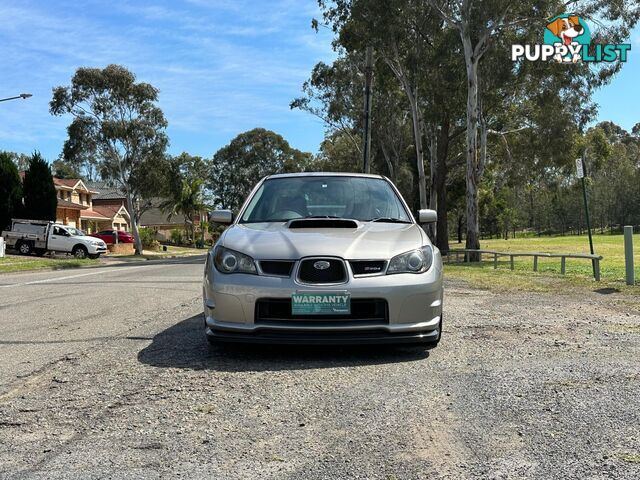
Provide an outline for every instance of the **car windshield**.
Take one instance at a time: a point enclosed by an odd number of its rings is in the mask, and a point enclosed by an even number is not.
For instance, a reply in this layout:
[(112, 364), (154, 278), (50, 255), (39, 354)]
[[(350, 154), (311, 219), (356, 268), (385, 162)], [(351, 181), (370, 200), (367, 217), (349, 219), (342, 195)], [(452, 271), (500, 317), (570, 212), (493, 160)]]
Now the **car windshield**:
[(347, 218), (362, 221), (382, 221), (412, 223), (409, 215), (400, 199), (387, 180), (375, 178), (340, 176), (311, 176), (307, 177), (289, 177), (268, 179), (264, 182), (251, 199), (241, 218), (239, 223), (279, 222), (302, 218)]

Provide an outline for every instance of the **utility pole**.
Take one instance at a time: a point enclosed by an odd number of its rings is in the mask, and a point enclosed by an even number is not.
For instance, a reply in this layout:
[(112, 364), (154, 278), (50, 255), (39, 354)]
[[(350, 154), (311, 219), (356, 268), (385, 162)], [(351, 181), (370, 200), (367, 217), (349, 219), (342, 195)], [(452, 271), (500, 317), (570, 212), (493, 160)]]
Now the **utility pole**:
[(363, 151), (363, 172), (369, 174), (370, 170), (371, 130), (371, 106), (372, 87), (373, 65), (373, 48), (369, 45), (366, 49), (365, 70), (365, 91), (364, 114)]
[[(581, 178), (585, 211), (589, 242), (591, 255), (594, 255), (594, 251), (592, 235), (589, 212), (587, 195), (585, 178), (586, 174), (586, 149), (582, 157), (576, 160), (576, 166), (578, 178)], [(596, 267), (595, 260), (592, 259), (592, 265), (594, 276), (596, 278)]]

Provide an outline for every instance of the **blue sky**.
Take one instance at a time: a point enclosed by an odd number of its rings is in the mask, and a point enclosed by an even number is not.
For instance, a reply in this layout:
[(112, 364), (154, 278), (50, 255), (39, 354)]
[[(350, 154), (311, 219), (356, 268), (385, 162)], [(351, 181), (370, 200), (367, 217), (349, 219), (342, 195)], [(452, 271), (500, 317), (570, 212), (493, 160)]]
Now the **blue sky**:
[[(324, 28), (317, 35), (310, 27), (311, 18), (319, 16), (316, 0), (252, 0), (90, 1), (37, 1), (3, 1), (0, 5), (0, 57), (2, 61), (0, 80), (0, 98), (26, 91), (35, 94), (31, 99), (0, 103), (0, 149), (28, 153), (38, 148), (50, 161), (58, 156), (65, 138), (68, 118), (52, 117), (47, 111), (53, 85), (67, 85), (78, 66), (103, 67), (110, 63), (122, 64), (135, 72), (139, 80), (149, 82), (160, 89), (160, 105), (169, 121), (170, 153), (187, 152), (208, 157), (239, 133), (260, 126), (279, 132), (296, 148), (316, 152), (325, 130), (321, 122), (307, 114), (289, 109), (289, 102), (298, 95), (302, 84), (318, 61), (330, 61), (335, 57), (330, 45), (332, 34)], [(600, 119), (612, 120), (628, 129), (640, 120), (640, 90), (636, 87), (640, 72), (640, 31), (637, 27), (632, 38), (633, 47), (628, 63), (610, 85), (596, 95), (600, 108)]]

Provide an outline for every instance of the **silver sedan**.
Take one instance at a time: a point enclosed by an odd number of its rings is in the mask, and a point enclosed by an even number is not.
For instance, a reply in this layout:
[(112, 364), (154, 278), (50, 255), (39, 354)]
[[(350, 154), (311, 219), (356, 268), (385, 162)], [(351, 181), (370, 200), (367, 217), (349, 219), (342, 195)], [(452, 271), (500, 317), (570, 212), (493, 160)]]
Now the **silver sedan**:
[[(441, 338), (443, 297), (442, 261), (440, 253), (414, 218), (397, 189), (387, 178), (376, 175), (320, 173), (270, 175), (257, 184), (236, 216), (229, 210), (218, 210), (212, 214), (212, 221), (230, 224), (207, 256), (203, 287), (205, 331), (209, 341), (312, 344), (420, 343), (435, 346)], [(419, 210), (419, 223), (436, 222), (436, 213), (432, 210)]]

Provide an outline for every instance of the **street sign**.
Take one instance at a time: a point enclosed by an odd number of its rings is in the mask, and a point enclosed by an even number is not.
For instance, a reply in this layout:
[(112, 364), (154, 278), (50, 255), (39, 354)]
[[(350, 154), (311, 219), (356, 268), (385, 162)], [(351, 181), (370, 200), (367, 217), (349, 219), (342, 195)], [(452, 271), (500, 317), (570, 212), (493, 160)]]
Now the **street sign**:
[(576, 165), (577, 177), (580, 178), (584, 178), (584, 174), (583, 163), (581, 158), (579, 158), (575, 160)]

